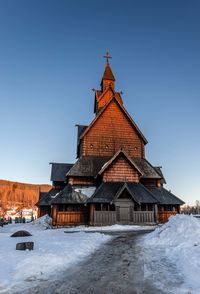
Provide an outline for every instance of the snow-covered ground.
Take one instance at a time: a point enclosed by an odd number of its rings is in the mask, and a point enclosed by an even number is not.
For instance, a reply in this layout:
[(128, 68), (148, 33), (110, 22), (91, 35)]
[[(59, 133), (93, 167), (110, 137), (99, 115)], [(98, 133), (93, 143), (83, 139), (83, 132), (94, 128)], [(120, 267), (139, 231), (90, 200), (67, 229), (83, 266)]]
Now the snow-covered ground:
[[(82, 226), (73, 228), (53, 229), (45, 229), (50, 227), (48, 218), (44, 217), (37, 220), (33, 223), (23, 224), (9, 224), (0, 229), (0, 293), (12, 293), (13, 288), (20, 290), (22, 294), (24, 288), (31, 286), (32, 281), (34, 281), (34, 286), (37, 281), (46, 280), (53, 276), (58, 275), (64, 270), (78, 263), (97, 249), (104, 243), (111, 239), (111, 236), (99, 233), (95, 231), (105, 232), (146, 230), (154, 228), (150, 226), (128, 226), (116, 225), (105, 227), (86, 227)], [(141, 256), (145, 274), (144, 279), (156, 284), (156, 287), (162, 291), (168, 289), (168, 293), (179, 294), (200, 294), (200, 220), (188, 215), (177, 215), (170, 218), (169, 222), (159, 227), (153, 232), (146, 235), (140, 238)], [(34, 241), (34, 251), (15, 251), (16, 243), (25, 241)], [(12, 233), (23, 229), (28, 231), (34, 236), (28, 237), (10, 238)], [(93, 232), (88, 235), (87, 232)]]
[(131, 231), (152, 230), (156, 228), (156, 226), (150, 226), (129, 225), (122, 225), (114, 224), (116, 225), (106, 226), (89, 226), (91, 227), (83, 226), (79, 226), (67, 228), (64, 230), (67, 232), (82, 232), (80, 231), (89, 232), (116, 232), (127, 231)]
[[(42, 218), (33, 223), (23, 224), (13, 224), (5, 225), (2, 229), (0, 226), (0, 293), (8, 293), (15, 286), (23, 290), (23, 287), (28, 287), (31, 281), (35, 281), (49, 278), (47, 277), (53, 274), (59, 274), (59, 271), (63, 270), (70, 266), (75, 264), (93, 252), (103, 243), (109, 240), (112, 237), (98, 233), (88, 234), (81, 232), (74, 234), (68, 234), (64, 233), (66, 229), (51, 229), (45, 230), (48, 225), (48, 219)], [(17, 242), (34, 241), (34, 251), (19, 251), (15, 249)], [(9, 237), (12, 233), (23, 229), (28, 231), (33, 235), (30, 237)]]
[[(160, 283), (160, 287), (162, 288), (162, 275), (164, 272), (164, 268), (166, 265), (166, 270), (164, 275), (170, 275), (170, 269), (167, 267), (168, 259), (174, 267), (174, 277), (169, 277), (169, 284), (171, 278), (179, 279), (183, 281), (180, 285), (180, 289), (174, 289), (174, 291), (168, 293), (183, 293), (200, 294), (200, 221), (192, 216), (184, 215), (177, 215), (170, 218), (168, 222), (151, 233), (146, 236), (143, 243), (144, 248), (144, 252), (146, 252), (145, 261), (148, 271), (152, 269), (147, 265), (151, 265), (155, 262), (159, 261), (162, 266), (160, 277), (155, 280), (156, 283)], [(165, 257), (162, 257), (164, 253)]]

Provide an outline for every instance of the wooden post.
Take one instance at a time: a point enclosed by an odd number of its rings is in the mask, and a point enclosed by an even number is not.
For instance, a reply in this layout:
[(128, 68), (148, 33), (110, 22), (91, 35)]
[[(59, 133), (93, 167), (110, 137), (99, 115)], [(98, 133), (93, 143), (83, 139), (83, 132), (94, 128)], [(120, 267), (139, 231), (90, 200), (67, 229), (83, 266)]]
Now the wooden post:
[(154, 214), (155, 222), (158, 223), (158, 209), (157, 204), (155, 204), (154, 209)]
[(52, 214), (52, 222), (53, 226), (55, 226), (57, 222), (57, 213), (58, 209), (57, 205), (53, 205), (53, 207), (52, 211), (53, 209)]
[(38, 207), (37, 217), (40, 218), (41, 216), (41, 209), (42, 208)]
[(93, 225), (94, 223), (94, 217), (95, 205), (94, 204), (90, 204), (90, 225)]
[(50, 212), (50, 217), (53, 218), (53, 205), (51, 205)]

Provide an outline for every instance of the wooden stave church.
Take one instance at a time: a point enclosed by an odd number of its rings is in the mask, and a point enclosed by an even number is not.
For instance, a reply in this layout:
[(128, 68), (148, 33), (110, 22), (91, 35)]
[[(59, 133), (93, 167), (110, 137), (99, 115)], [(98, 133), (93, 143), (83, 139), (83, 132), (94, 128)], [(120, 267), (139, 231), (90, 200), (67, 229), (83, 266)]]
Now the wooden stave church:
[(124, 107), (120, 92), (115, 92), (115, 78), (108, 61), (109, 55), (106, 55), (107, 60), (100, 86), (101, 90), (95, 90), (94, 109), (95, 117), (89, 126), (81, 125), (77, 125), (77, 160), (74, 164), (64, 163), (51, 163), (52, 168), (51, 173), (52, 189), (45, 194), (43, 193), (36, 205), (38, 206), (38, 217), (47, 213), (52, 217), (54, 226), (62, 226), (86, 224), (87, 225), (109, 225), (117, 223), (126, 224), (149, 224), (167, 221), (170, 216), (180, 212), (180, 206), (185, 203), (163, 187), (166, 182), (160, 167), (155, 167), (150, 164), (145, 157), (145, 146), (148, 142), (136, 124), (130, 116)]

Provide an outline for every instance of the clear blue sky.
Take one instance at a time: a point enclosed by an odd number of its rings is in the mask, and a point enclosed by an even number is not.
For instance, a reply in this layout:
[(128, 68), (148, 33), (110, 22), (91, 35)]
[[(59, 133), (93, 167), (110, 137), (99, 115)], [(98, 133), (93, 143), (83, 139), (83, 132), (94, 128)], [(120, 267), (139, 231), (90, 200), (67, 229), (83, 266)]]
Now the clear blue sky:
[(112, 56), (111, 65), (117, 80), (116, 87), (124, 92), (123, 97), (125, 107), (139, 126), (149, 142), (146, 148), (146, 154), (149, 161), (156, 165), (162, 165), (167, 181), (167, 187), (188, 203), (194, 203), (196, 199), (200, 199), (200, 19), (200, 1), (167, 0), (121, 1), (27, 0), (0, 0), (0, 171), (0, 178), (31, 183), (48, 183), (50, 175), (49, 162), (75, 162), (76, 148), (76, 123), (88, 124), (93, 119), (93, 105), (94, 93), (90, 90), (99, 86), (105, 63), (102, 57), (108, 47)]

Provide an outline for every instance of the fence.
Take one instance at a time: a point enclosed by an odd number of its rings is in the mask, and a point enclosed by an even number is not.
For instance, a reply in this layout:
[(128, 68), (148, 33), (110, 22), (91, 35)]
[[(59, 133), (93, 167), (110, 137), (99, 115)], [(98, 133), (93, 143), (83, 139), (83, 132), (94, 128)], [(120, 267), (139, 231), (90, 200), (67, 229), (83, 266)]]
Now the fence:
[(116, 211), (94, 211), (94, 225), (111, 225), (116, 223), (117, 222), (116, 217)]
[[(117, 218), (117, 212), (115, 211), (94, 211), (94, 225), (110, 225), (118, 223), (120, 223), (120, 215)], [(155, 216), (153, 211), (133, 211), (132, 214), (131, 219), (128, 221), (127, 222), (131, 224), (153, 223), (155, 222)], [(124, 223), (123, 220), (121, 223)]]
[(154, 213), (153, 211), (133, 211), (132, 215), (133, 217), (133, 223), (138, 223), (136, 224), (145, 223), (153, 223), (155, 222), (155, 218)]

